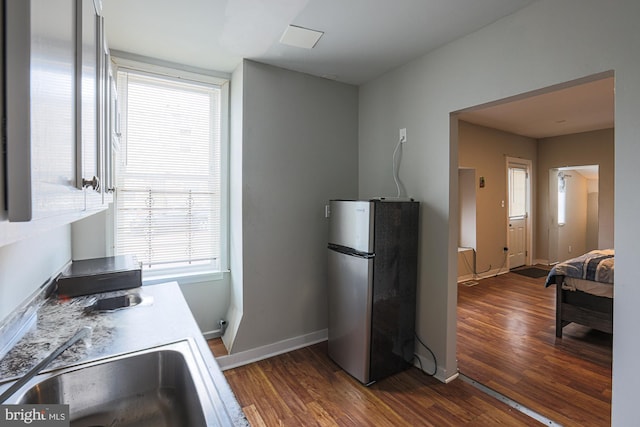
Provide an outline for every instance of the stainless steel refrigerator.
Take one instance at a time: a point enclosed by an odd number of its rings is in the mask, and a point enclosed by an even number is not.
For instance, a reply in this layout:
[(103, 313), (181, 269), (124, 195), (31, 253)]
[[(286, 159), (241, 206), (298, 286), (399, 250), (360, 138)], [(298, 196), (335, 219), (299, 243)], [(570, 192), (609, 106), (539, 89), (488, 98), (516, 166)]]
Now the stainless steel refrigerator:
[(364, 384), (369, 384), (405, 369), (413, 364), (414, 351), (419, 203), (414, 201), (374, 200), (367, 201), (331, 200), (328, 253), (328, 304), (329, 308), (328, 345), (329, 356), (344, 370)]

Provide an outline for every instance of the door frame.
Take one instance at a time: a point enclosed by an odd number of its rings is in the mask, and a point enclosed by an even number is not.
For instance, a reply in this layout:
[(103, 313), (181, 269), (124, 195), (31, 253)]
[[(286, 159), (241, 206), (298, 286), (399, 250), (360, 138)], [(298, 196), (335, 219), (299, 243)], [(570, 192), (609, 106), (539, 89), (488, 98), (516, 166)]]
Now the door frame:
[[(506, 202), (505, 207), (505, 240), (508, 246), (510, 245), (509, 238), (509, 169), (511, 166), (520, 167), (526, 169), (527, 174), (526, 187), (526, 205), (527, 215), (525, 223), (525, 237), (526, 241), (525, 246), (525, 266), (531, 265), (533, 252), (532, 226), (534, 218), (532, 212), (532, 184), (533, 180), (532, 167), (532, 161), (527, 159), (505, 156), (506, 165), (505, 170), (506, 183), (505, 187), (506, 191), (505, 198)], [(505, 254), (505, 261), (506, 269), (510, 270), (508, 251)]]

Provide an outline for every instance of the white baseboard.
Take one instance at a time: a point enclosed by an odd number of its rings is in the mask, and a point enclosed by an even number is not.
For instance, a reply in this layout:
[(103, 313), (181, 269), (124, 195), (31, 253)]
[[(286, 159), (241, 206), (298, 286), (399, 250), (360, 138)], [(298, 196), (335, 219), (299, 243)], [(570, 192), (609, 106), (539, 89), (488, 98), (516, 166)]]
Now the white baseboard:
[(483, 273), (480, 273), (478, 279), (482, 279), (499, 275), (505, 274), (509, 272), (509, 270), (504, 267), (503, 268), (497, 269), (493, 269)]
[(420, 361), (414, 361), (414, 366), (423, 371), (425, 374), (433, 376), (436, 379), (444, 383), (448, 383), (452, 381), (457, 378), (459, 374), (457, 370), (453, 375), (449, 375), (441, 366), (436, 369), (434, 374), (434, 361), (432, 357), (425, 356), (416, 353), (416, 357), (420, 359)]
[(325, 329), (319, 331), (281, 341), (271, 344), (240, 352), (215, 358), (218, 364), (223, 371), (255, 362), (311, 345), (327, 340), (329, 332)]
[[(445, 378), (443, 382), (447, 384), (458, 378), (460, 374), (459, 375), (459, 371), (457, 371), (452, 375), (450, 376)], [(435, 377), (438, 379), (441, 379), (437, 377)]]
[(460, 283), (465, 281), (474, 280), (474, 274), (470, 274), (466, 275), (460, 276), (457, 278), (457, 283)]
[(217, 329), (215, 330), (204, 332), (201, 334), (204, 336), (205, 340), (213, 339), (214, 338), (218, 338), (222, 336), (222, 331), (221, 329)]
[[(216, 360), (221, 370), (223, 371), (252, 363), (315, 344), (321, 342), (326, 341), (328, 337), (328, 331), (325, 329), (308, 334), (281, 341), (249, 350), (233, 354), (216, 357)], [(431, 373), (434, 369), (434, 362), (432, 358), (417, 354), (421, 362), (416, 361), (413, 365), (427, 373)], [(442, 367), (438, 367), (433, 377), (444, 383), (449, 383), (459, 376), (457, 369), (453, 375), (449, 375)]]

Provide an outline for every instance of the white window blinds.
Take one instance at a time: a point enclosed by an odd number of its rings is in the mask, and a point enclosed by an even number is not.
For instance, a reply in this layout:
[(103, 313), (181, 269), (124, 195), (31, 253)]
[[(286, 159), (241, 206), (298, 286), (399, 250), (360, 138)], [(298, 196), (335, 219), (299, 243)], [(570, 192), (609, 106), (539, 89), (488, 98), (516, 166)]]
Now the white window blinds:
[(220, 91), (218, 87), (124, 70), (118, 72), (118, 88), (122, 106), (122, 142), (117, 173), (115, 250), (117, 254), (134, 254), (146, 269), (185, 267), (195, 266), (216, 271), (220, 270), (221, 199), (220, 146), (221, 141), (220, 107)]

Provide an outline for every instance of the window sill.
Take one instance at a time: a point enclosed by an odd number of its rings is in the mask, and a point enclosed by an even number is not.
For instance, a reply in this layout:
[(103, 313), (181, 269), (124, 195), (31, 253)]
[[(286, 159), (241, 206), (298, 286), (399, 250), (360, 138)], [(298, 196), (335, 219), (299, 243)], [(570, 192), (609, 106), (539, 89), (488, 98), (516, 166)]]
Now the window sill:
[(181, 285), (222, 280), (228, 271), (201, 271), (197, 272), (193, 272), (189, 273), (185, 272), (178, 273), (178, 272), (163, 274), (146, 274), (143, 271), (143, 285), (150, 285), (174, 281), (178, 282)]

